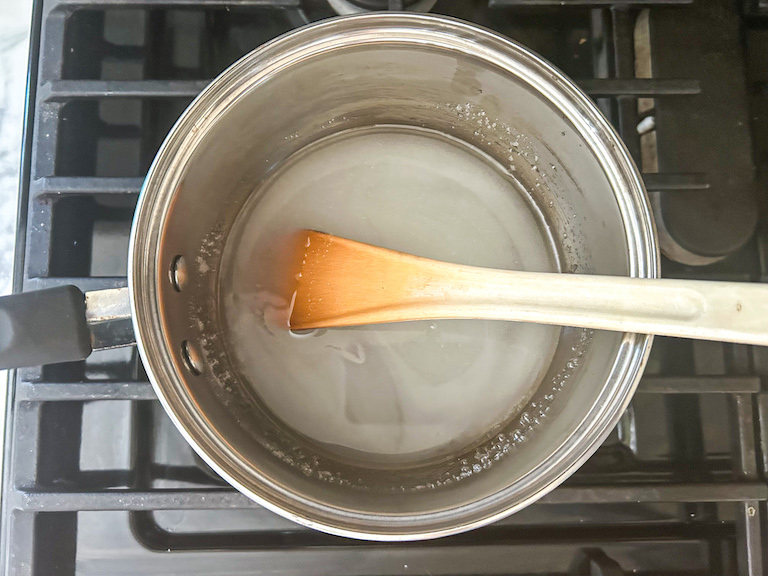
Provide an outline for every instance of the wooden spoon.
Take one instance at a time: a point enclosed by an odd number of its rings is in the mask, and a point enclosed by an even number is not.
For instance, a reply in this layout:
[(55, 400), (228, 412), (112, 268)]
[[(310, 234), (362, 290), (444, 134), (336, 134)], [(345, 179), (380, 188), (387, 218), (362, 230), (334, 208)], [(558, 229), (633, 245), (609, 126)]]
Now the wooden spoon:
[(432, 319), (492, 319), (529, 322), (762, 345), (768, 345), (768, 285), (724, 282), (634, 278), (607, 276), (509, 271), (459, 265), (427, 259), (310, 230), (301, 230), (292, 237), (285, 285), (291, 304), (287, 326), (294, 330)]

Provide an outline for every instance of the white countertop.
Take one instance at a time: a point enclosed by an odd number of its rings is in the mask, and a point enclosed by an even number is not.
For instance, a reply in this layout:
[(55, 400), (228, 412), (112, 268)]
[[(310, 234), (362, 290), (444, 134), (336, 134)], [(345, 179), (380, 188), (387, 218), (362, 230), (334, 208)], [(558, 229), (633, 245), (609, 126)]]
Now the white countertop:
[[(0, 294), (7, 294), (11, 291), (14, 251), (24, 106), (26, 91), (27, 59), (31, 18), (32, 0), (0, 0)], [(7, 373), (0, 371), (0, 414), (5, 415)], [(4, 427), (0, 425), (0, 447), (3, 443)], [(2, 470), (2, 459), (0, 459), (0, 473)]]
[(14, 252), (19, 173), (24, 107), (26, 90), (27, 58), (32, 0), (0, 0), (0, 73), (0, 295), (10, 292)]

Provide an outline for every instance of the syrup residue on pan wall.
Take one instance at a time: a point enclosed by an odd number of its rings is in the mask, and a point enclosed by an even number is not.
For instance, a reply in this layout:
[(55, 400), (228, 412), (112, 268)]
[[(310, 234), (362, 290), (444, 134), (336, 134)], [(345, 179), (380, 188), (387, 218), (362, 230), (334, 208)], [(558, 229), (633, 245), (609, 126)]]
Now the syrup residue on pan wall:
[(382, 126), (341, 132), (313, 144), (291, 158), (246, 202), (230, 234), (224, 253), (220, 281), (225, 333), (234, 365), (242, 377), (282, 421), (340, 456), (396, 465), (447, 456), (486, 438), (488, 433), (517, 413), (530, 399), (548, 369), (560, 335), (558, 327), (488, 321), (426, 321), (295, 334), (265, 322), (272, 310), (289, 305), (283, 297), (268, 290), (274, 239), (294, 229), (309, 228), (431, 258), (471, 265), (537, 271), (556, 271), (559, 266), (548, 227), (535, 203), (505, 168), (468, 145), (433, 131), (409, 127)]

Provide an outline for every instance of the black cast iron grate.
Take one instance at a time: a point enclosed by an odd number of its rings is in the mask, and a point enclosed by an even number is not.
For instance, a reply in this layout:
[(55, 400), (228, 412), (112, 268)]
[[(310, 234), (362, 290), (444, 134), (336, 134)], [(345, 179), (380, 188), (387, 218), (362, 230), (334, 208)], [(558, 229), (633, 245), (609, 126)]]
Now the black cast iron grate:
[[(96, 353), (88, 361), (18, 370), (9, 391), (2, 512), (2, 562), (6, 574), (433, 574), (762, 574), (766, 567), (768, 439), (767, 349), (659, 338), (633, 405), (608, 441), (572, 479), (530, 508), (490, 527), (434, 542), (395, 545), (362, 543), (324, 535), (296, 526), (253, 504), (226, 485), (194, 455), (160, 409), (134, 349)], [(765, 203), (768, 166), (768, 26), (764, 1), (747, 1), (737, 10), (724, 0), (491, 0), (487, 2), (437, 2), (431, 11), (471, 20), (529, 45), (576, 79), (614, 123), (642, 170), (666, 238), (664, 276), (768, 281), (768, 227), (758, 216)], [(179, 114), (210, 79), (243, 54), (284, 31), (333, 14), (325, 0), (39, 0), (35, 3), (15, 290), (29, 290), (72, 283), (86, 290), (126, 285), (127, 236), (141, 181), (157, 148)], [(402, 9), (404, 2), (388, 1), (389, 9)]]

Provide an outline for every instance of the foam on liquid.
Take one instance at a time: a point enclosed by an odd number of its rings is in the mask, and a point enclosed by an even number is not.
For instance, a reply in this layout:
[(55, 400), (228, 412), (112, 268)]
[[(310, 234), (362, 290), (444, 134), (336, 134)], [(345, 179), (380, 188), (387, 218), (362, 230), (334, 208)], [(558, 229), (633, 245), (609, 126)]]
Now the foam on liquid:
[(528, 195), (498, 164), (468, 146), (438, 133), (409, 127), (385, 126), (344, 132), (315, 143), (288, 160), (246, 203), (229, 236), (222, 267), (221, 292), (226, 335), (232, 359), (241, 375), (282, 421), (336, 453), (374, 462), (399, 464), (448, 455), (485, 438), (486, 434), (513, 414), (531, 397), (550, 363), (561, 329), (539, 325), (476, 320), (417, 322), (318, 331), (299, 335), (265, 324), (265, 309), (289, 305), (283, 298), (264, 289), (270, 270), (258, 265), (274, 238), (293, 229), (309, 228), (418, 255), (462, 264), (534, 271), (555, 271), (557, 266), (543, 221)]

